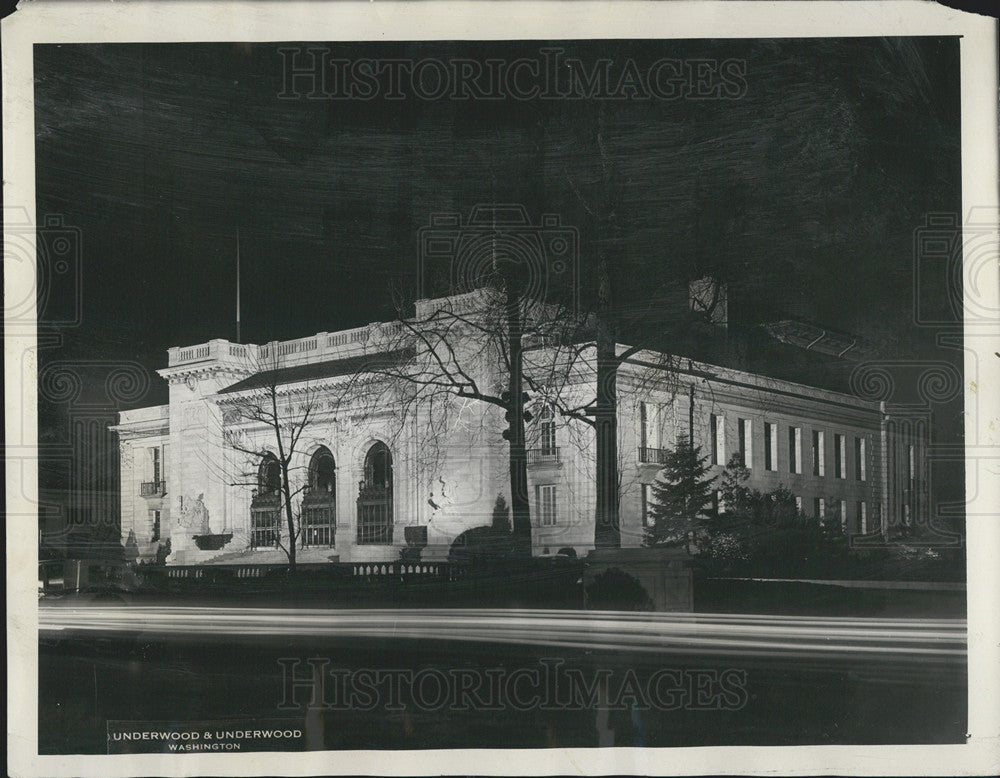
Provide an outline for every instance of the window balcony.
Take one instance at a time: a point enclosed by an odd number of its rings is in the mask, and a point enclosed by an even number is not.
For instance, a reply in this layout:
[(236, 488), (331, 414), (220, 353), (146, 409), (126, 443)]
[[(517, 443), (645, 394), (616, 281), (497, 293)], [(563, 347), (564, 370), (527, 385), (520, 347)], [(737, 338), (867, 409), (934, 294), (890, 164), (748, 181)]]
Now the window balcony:
[(262, 489), (258, 488), (251, 491), (251, 507), (272, 508), (280, 507), (281, 503), (281, 493), (277, 488), (273, 489)]
[(534, 448), (526, 450), (528, 465), (556, 464), (560, 463), (560, 449), (557, 447), (545, 447), (541, 448)]
[(336, 493), (331, 489), (324, 489), (307, 487), (302, 490), (302, 501), (304, 505), (334, 505), (336, 502)]
[(152, 481), (150, 482), (142, 482), (140, 485), (140, 496), (145, 497), (163, 497), (166, 493), (166, 481)]
[(642, 447), (638, 448), (639, 456), (639, 463), (648, 464), (665, 465), (669, 449)]

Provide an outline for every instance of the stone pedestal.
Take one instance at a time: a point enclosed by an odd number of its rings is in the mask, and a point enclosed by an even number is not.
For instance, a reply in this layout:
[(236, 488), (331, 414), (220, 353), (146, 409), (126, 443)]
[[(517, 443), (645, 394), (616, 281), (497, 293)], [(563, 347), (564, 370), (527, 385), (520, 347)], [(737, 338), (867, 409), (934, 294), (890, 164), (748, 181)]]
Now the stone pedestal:
[(188, 535), (190, 544), (174, 551), (173, 546), (174, 540), (172, 540), (172, 550), (166, 561), (167, 566), (205, 564), (224, 554), (231, 553), (229, 547), (225, 546), (217, 550), (201, 550), (195, 544), (192, 536)]
[(693, 577), (691, 563), (692, 557), (686, 550), (679, 548), (621, 548), (617, 549), (596, 549), (587, 555), (584, 576), (584, 588), (588, 587), (597, 576), (612, 568), (617, 568), (636, 579), (643, 587), (653, 603), (654, 611), (693, 612)]

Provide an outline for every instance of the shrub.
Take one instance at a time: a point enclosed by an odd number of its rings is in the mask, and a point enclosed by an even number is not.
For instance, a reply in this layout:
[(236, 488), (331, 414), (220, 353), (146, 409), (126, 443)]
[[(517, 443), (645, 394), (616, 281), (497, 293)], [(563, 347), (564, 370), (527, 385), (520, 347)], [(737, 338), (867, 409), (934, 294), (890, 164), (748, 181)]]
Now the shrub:
[(596, 576), (586, 589), (588, 608), (598, 610), (612, 610), (641, 611), (652, 610), (653, 604), (646, 591), (634, 577), (617, 568), (611, 568)]

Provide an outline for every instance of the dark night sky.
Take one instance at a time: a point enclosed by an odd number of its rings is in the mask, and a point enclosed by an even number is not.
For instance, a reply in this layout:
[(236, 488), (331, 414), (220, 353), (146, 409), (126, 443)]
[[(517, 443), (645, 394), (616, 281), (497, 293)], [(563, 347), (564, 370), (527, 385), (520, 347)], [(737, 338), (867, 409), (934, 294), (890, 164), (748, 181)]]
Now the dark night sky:
[[(434, 212), (467, 211), (479, 201), (518, 201), (533, 215), (555, 213), (580, 230), (581, 275), (587, 296), (597, 253), (608, 246), (607, 230), (587, 211), (606, 194), (596, 136), (599, 128), (612, 173), (622, 240), (616, 247), (616, 296), (642, 306), (665, 279), (694, 277), (718, 267), (743, 291), (752, 317), (796, 316), (895, 345), (896, 355), (957, 359), (958, 352), (936, 352), (933, 332), (911, 327), (913, 233), (926, 213), (960, 211), (958, 40), (953, 38), (823, 40), (522, 42), (328, 44), (336, 57), (538, 58), (542, 46), (556, 46), (587, 63), (610, 57), (613, 72), (630, 58), (643, 66), (663, 57), (746, 61), (746, 95), (736, 100), (425, 100), (411, 94), (400, 100), (283, 100), (280, 44), (44, 45), (35, 48), (37, 215), (58, 214), (81, 231), (82, 324), (58, 329), (62, 345), (41, 350), (40, 360), (134, 360), (151, 369), (166, 365), (166, 348), (234, 335), (235, 233), (241, 230), (244, 339), (254, 342), (292, 338), (395, 317), (391, 288), (416, 295), (418, 230)], [(165, 386), (156, 378), (134, 406), (166, 401)], [(71, 304), (58, 288), (51, 291), (51, 310)]]

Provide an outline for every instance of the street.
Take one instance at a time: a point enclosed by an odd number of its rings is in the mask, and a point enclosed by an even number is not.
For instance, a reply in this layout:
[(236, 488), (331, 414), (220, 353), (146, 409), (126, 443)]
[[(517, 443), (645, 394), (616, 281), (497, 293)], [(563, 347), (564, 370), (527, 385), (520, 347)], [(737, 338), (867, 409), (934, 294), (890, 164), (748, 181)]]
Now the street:
[(145, 606), (40, 608), (40, 748), (42, 753), (105, 753), (110, 744), (108, 722), (165, 722), (178, 729), (192, 722), (286, 722), (304, 732), (288, 749), (366, 749), (631, 745), (850, 744), (963, 742), (966, 718), (965, 622), (957, 619), (876, 619), (510, 610), (352, 610)]

